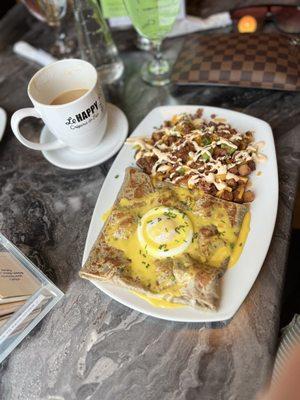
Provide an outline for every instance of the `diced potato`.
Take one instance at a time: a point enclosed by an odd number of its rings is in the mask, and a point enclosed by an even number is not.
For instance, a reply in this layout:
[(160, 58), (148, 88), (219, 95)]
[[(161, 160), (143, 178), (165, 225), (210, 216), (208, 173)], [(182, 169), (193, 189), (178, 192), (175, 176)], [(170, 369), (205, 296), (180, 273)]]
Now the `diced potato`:
[(174, 115), (171, 120), (173, 124), (176, 124), (179, 120), (180, 119), (179, 115)]
[(253, 192), (249, 190), (245, 192), (243, 196), (243, 201), (246, 202), (252, 202), (254, 200), (255, 196)]
[(250, 174), (251, 173), (251, 169), (247, 164), (243, 164), (238, 167), (239, 174), (242, 176), (246, 176)]
[(226, 180), (226, 174), (217, 174), (216, 177), (217, 180), (222, 181)]
[(243, 186), (239, 186), (235, 191), (235, 198), (238, 200), (242, 200), (245, 189), (245, 187)]
[(201, 126), (203, 122), (204, 121), (200, 118), (197, 118), (193, 120), (193, 124), (195, 128), (197, 128)]
[(217, 117), (216, 117), (212, 119), (214, 122), (223, 123), (225, 124), (227, 121), (225, 118)]

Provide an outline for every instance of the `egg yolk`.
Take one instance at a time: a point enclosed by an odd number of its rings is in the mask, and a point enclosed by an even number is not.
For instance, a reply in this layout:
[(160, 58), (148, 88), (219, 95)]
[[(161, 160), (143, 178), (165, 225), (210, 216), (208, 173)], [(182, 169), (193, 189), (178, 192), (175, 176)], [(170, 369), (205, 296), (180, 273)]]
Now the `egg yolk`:
[(138, 226), (138, 238), (140, 243), (153, 257), (164, 258), (177, 255), (183, 253), (189, 246), (192, 240), (193, 234), (193, 229), (191, 221), (186, 214), (174, 208), (164, 207), (157, 207), (148, 211), (141, 219)]

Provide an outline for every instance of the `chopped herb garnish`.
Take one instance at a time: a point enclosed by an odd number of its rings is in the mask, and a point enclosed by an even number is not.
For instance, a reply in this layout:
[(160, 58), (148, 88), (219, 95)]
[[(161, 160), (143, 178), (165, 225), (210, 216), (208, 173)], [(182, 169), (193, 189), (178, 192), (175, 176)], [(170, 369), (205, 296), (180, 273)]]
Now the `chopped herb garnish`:
[(176, 213), (175, 213), (170, 210), (169, 211), (165, 211), (164, 214), (166, 216), (170, 218), (176, 218)]
[(230, 243), (230, 248), (233, 249), (234, 249), (235, 246), (234, 243)]
[(203, 153), (201, 156), (204, 161), (209, 161), (210, 157), (207, 153)]
[(162, 244), (160, 245), (159, 246), (159, 250), (164, 250), (164, 252), (167, 247), (166, 244)]
[(212, 143), (210, 142), (212, 142), (210, 138), (204, 137), (202, 139), (202, 143), (205, 147), (206, 146), (210, 144)]
[(231, 155), (232, 154), (236, 151), (236, 147), (230, 146), (226, 144), (221, 144), (221, 146), (220, 147), (225, 150)]
[(114, 178), (117, 179), (119, 177), (118, 173), (117, 176), (116, 174)]
[(175, 232), (179, 234), (180, 234), (180, 231), (183, 230), (184, 232), (185, 228), (185, 225), (179, 225), (175, 227)]

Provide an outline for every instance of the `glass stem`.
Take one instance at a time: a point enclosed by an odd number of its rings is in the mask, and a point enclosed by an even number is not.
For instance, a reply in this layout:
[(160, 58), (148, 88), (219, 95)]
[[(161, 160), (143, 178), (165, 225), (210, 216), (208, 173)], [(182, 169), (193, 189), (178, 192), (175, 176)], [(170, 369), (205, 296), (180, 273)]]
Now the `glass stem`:
[(161, 45), (161, 41), (154, 41), (153, 44), (153, 48), (154, 58), (157, 63), (160, 64), (162, 59)]
[(164, 86), (170, 82), (170, 76), (169, 78), (170, 71), (170, 67), (169, 63), (163, 56), (161, 49), (161, 40), (152, 40), (151, 43), (153, 57), (151, 61), (146, 63), (142, 71), (142, 76), (144, 81), (154, 86)]

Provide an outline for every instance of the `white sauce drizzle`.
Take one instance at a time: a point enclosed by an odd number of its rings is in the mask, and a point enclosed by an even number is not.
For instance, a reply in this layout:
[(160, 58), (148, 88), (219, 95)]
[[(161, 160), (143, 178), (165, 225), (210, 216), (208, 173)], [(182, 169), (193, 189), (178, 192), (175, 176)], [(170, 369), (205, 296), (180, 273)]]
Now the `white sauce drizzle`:
[[(154, 145), (146, 142), (147, 138), (138, 137), (134, 137), (127, 139), (126, 143), (137, 145), (139, 149), (136, 154), (136, 160), (142, 157), (155, 155), (158, 159), (153, 166), (151, 172), (154, 177), (158, 172), (167, 173), (175, 167), (174, 171), (164, 179), (174, 183), (181, 181), (184, 176), (188, 176), (187, 185), (192, 187), (202, 180), (210, 184), (214, 184), (219, 192), (225, 189), (232, 190), (226, 184), (225, 180), (234, 179), (236, 182), (243, 178), (227, 171), (237, 165), (253, 160), (257, 162), (267, 160), (266, 156), (260, 153), (261, 148), (266, 144), (262, 141), (255, 143), (250, 143), (245, 150), (237, 150), (238, 146), (231, 141), (239, 141), (243, 140), (243, 135), (239, 133), (232, 133), (229, 126), (224, 119), (220, 118), (213, 119), (218, 125), (209, 126), (205, 125), (205, 121), (200, 118), (196, 118), (193, 122), (195, 129), (184, 135), (184, 139), (180, 144), (172, 143), (171, 146), (166, 145), (162, 140), (158, 140)], [(177, 116), (177, 125), (173, 127), (163, 127), (156, 131), (169, 136), (175, 136), (179, 138), (183, 136), (176, 128), (182, 128), (186, 114)], [(228, 157), (222, 156), (215, 159), (212, 157), (213, 149), (223, 144), (234, 149), (232, 156), (233, 162), (229, 163), (224, 162)], [(209, 136), (218, 131), (231, 135), (228, 139), (221, 136), (216, 140), (205, 146), (200, 146), (197, 142), (197, 138), (207, 135)], [(188, 153), (189, 160), (183, 165), (182, 161), (177, 155), (172, 156), (172, 151), (175, 155), (177, 151), (182, 149), (187, 145), (192, 145), (195, 150)], [(194, 162), (198, 162), (200, 157), (203, 164), (195, 169), (189, 166)]]

